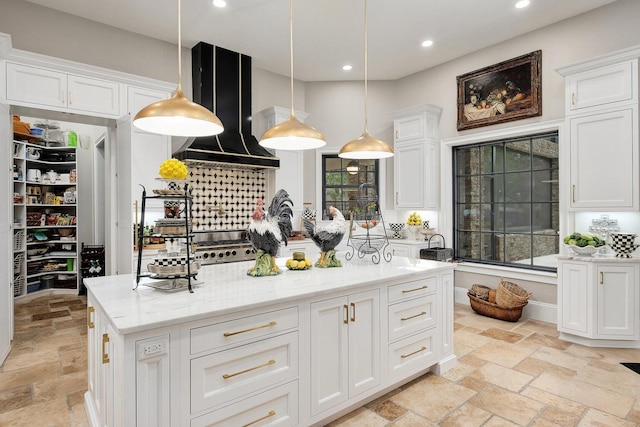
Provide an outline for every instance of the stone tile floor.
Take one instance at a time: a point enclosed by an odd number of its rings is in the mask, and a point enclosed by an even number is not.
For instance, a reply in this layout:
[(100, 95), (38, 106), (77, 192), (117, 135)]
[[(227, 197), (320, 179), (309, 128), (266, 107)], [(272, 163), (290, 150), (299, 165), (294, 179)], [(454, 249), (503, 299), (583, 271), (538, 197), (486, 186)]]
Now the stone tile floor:
[[(514, 323), (505, 322), (477, 315), (467, 305), (455, 304), (455, 352), (458, 357), (457, 367), (441, 376), (427, 374), (329, 424), (330, 427), (351, 427), (506, 426), (640, 426), (640, 375), (623, 366), (619, 362), (640, 362), (640, 350), (589, 348), (559, 340), (555, 325), (527, 319)], [(15, 333), (12, 352), (0, 369), (0, 426), (87, 426), (82, 397), (87, 385), (86, 330), (86, 300), (82, 297), (57, 295), (15, 304)]]

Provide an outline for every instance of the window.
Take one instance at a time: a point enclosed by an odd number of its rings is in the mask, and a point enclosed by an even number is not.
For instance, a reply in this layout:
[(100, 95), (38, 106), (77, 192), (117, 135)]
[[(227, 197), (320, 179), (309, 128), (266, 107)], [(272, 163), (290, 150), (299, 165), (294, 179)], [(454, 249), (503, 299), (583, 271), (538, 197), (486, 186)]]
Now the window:
[(332, 205), (339, 209), (347, 219), (349, 212), (358, 212), (358, 205), (357, 201), (359, 188), (361, 184), (372, 184), (377, 190), (379, 181), (378, 164), (378, 160), (370, 159), (353, 160), (341, 158), (334, 154), (326, 154), (322, 156), (322, 219), (328, 219), (328, 207)]
[(454, 192), (454, 246), (456, 258), (467, 261), (555, 271), (556, 267), (555, 256), (559, 251), (558, 152), (558, 132), (547, 133), (458, 147), (453, 148)]

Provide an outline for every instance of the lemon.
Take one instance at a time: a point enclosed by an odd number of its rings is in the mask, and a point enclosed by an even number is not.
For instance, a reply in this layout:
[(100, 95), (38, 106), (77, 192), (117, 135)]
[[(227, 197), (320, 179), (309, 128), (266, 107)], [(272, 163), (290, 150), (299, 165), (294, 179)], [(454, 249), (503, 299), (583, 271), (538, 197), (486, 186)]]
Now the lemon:
[(171, 158), (171, 159), (166, 160), (161, 164), (159, 169), (159, 173), (162, 178), (171, 179), (186, 179), (188, 175), (188, 170), (185, 164), (181, 160)]
[(306, 266), (309, 267), (310, 267), (312, 263), (310, 259), (309, 260), (308, 258), (304, 260)]

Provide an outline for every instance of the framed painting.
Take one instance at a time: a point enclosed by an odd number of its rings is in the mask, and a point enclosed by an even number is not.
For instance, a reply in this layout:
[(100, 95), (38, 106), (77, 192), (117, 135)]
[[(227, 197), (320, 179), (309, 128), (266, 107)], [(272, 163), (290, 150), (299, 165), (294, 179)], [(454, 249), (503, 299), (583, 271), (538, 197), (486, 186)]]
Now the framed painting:
[(522, 56), (518, 57), (462, 75), (457, 77), (458, 96), (457, 103), (458, 111), (457, 130), (463, 130), (542, 115), (541, 70), (541, 49)]

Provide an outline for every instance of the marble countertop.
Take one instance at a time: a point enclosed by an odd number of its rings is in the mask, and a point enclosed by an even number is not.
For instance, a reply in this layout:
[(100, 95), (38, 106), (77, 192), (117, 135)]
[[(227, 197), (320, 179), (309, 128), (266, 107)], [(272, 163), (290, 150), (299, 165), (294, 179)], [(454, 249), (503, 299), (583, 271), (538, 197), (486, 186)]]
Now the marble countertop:
[(614, 263), (627, 262), (640, 262), (640, 257), (631, 256), (631, 258), (626, 258), (616, 257), (615, 254), (595, 254), (591, 256), (569, 255), (559, 255), (557, 259), (568, 260), (573, 260), (587, 262), (610, 262)]
[(140, 284), (135, 291), (135, 274), (118, 275), (83, 279), (92, 297), (92, 303), (97, 305), (110, 319), (118, 333), (126, 334), (244, 310), (308, 298), (369, 284), (379, 284), (425, 277), (434, 272), (453, 269), (455, 264), (442, 262), (401, 257), (393, 257), (389, 263), (383, 261), (376, 265), (368, 257), (346, 261), (342, 257), (343, 267), (322, 269), (316, 267), (301, 271), (287, 270), (285, 266), (286, 257), (276, 259), (283, 272), (277, 276), (261, 277), (251, 277), (246, 274), (247, 270), (255, 264), (251, 261), (203, 266), (196, 277), (201, 284), (195, 286), (192, 294), (185, 289), (174, 291), (163, 291)]

